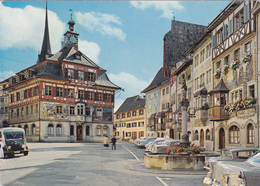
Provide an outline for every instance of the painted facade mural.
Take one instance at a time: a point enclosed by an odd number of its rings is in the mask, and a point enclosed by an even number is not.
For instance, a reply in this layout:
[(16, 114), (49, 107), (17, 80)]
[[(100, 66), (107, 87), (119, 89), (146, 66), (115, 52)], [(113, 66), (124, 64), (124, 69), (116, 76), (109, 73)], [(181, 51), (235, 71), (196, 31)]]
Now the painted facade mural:
[(93, 110), (92, 117), (93, 121), (99, 122), (101, 121), (105, 121), (112, 122), (112, 117), (113, 111), (112, 113), (112, 108), (98, 107), (94, 107)]
[(69, 119), (69, 105), (61, 104), (63, 105), (51, 103), (43, 103), (43, 107), (42, 105), (43, 111), (43, 118), (54, 119), (62, 119), (66, 120)]

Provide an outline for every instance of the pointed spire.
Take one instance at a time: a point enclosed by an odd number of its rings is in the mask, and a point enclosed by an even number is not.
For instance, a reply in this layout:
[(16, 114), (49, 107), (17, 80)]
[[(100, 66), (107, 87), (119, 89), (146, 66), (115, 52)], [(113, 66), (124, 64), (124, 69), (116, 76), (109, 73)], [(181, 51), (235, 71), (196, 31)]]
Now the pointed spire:
[(46, 10), (45, 25), (44, 37), (43, 38), (42, 47), (40, 55), (38, 57), (38, 63), (43, 61), (47, 59), (47, 56), (51, 54), (50, 38), (49, 36), (48, 21), (47, 6), (47, 0), (46, 2)]

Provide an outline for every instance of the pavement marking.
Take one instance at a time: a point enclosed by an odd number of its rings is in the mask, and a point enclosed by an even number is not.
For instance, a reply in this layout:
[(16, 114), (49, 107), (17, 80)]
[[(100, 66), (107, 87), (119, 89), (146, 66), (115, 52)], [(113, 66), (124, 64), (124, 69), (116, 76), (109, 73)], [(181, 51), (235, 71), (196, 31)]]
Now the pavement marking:
[[(164, 186), (168, 186), (160, 177), (156, 177)], [(167, 180), (168, 180), (168, 179), (167, 178)]]
[(122, 145), (126, 150), (134, 156), (137, 160), (138, 161), (140, 161), (140, 159), (132, 152), (123, 145)]

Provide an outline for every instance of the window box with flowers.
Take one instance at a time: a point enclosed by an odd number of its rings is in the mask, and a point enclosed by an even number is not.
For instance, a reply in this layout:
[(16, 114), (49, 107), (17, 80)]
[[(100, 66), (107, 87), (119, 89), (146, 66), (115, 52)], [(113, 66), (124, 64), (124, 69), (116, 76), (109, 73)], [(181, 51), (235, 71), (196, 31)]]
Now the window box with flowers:
[(220, 69), (217, 69), (215, 74), (214, 77), (219, 79), (221, 75), (221, 73)]
[(240, 64), (239, 60), (237, 60), (233, 62), (231, 66), (232, 70), (236, 71), (237, 67), (238, 68)]
[(245, 52), (244, 55), (243, 62), (245, 62), (245, 63), (251, 60), (252, 56), (250, 53)]
[(228, 73), (229, 69), (229, 65), (225, 65), (223, 69), (223, 74), (226, 75)]
[(234, 102), (235, 103), (229, 103), (224, 106), (224, 111), (228, 113), (229, 114), (233, 114), (233, 113), (238, 111), (241, 110), (246, 109), (256, 104), (257, 98), (254, 98), (250, 96), (248, 97), (246, 97)]

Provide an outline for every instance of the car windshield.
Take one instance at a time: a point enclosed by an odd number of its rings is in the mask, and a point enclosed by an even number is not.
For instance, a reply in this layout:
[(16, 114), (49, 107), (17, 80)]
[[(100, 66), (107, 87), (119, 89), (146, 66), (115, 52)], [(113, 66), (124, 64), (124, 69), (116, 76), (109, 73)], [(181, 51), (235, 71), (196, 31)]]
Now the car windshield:
[(165, 145), (169, 145), (170, 143), (171, 142), (165, 141), (161, 144)]
[(23, 139), (23, 134), (21, 133), (8, 133), (10, 134), (6, 134), (6, 138), (7, 140), (18, 139)]
[(251, 157), (247, 160), (247, 162), (252, 163), (256, 163), (260, 164), (260, 152), (255, 155)]

